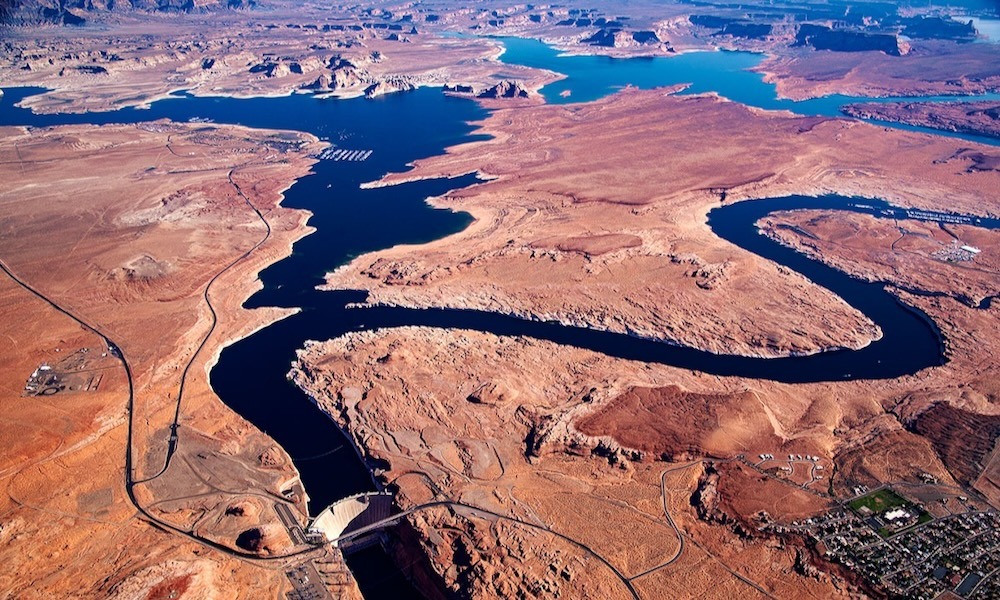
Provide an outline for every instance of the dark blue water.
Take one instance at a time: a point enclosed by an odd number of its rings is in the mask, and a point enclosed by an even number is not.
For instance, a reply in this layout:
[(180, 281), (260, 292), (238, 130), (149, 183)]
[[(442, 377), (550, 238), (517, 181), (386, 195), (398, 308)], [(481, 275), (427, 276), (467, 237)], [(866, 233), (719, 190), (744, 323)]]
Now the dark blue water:
[[(843, 116), (839, 110), (846, 104), (861, 102), (923, 101), (938, 102), (961, 100), (1000, 100), (1000, 94), (993, 93), (974, 96), (935, 96), (871, 98), (834, 95), (800, 101), (777, 98), (776, 85), (764, 82), (762, 73), (749, 71), (765, 58), (761, 54), (729, 51), (684, 53), (674, 56), (619, 59), (604, 56), (566, 55), (538, 40), (504, 37), (498, 39), (507, 47), (500, 59), (507, 64), (528, 66), (562, 73), (566, 78), (545, 86), (540, 90), (547, 103), (557, 104), (598, 100), (628, 85), (643, 89), (689, 84), (683, 95), (713, 92), (736, 102), (768, 110), (785, 110), (804, 115)], [(1000, 146), (1000, 139), (957, 133), (901, 124), (878, 122), (892, 128), (930, 133)]]
[[(249, 99), (179, 97), (155, 102), (149, 110), (126, 109), (109, 113), (77, 115), (35, 115), (11, 105), (38, 89), (13, 89), (0, 100), (0, 124), (42, 126), (72, 123), (140, 122), (166, 118), (178, 121), (200, 118), (255, 127), (307, 130), (346, 149), (373, 150), (372, 158), (362, 163), (322, 161), (286, 193), (285, 206), (310, 209), (316, 232), (295, 244), (293, 255), (262, 272), (264, 287), (246, 305), (300, 307), (302, 311), (225, 348), (210, 375), (212, 386), (227, 405), (275, 439), (293, 459), (311, 500), (313, 514), (346, 495), (375, 489), (370, 465), (356, 459), (350, 443), (335, 424), (285, 379), (296, 352), (309, 339), (325, 340), (359, 329), (408, 325), (471, 329), (505, 335), (525, 335), (634, 360), (663, 363), (712, 374), (797, 382), (896, 377), (941, 364), (944, 359), (941, 336), (925, 316), (900, 304), (878, 284), (860, 282), (758, 235), (754, 222), (773, 211), (801, 208), (860, 211), (886, 218), (888, 204), (837, 197), (792, 197), (740, 203), (712, 210), (708, 222), (715, 233), (740, 246), (797, 271), (833, 291), (874, 320), (884, 330), (884, 338), (859, 351), (834, 351), (808, 357), (764, 359), (720, 355), (610, 333), (517, 319), (476, 311), (383, 308), (347, 309), (348, 304), (365, 300), (365, 292), (318, 292), (324, 273), (363, 253), (402, 243), (422, 243), (457, 232), (469, 225), (468, 215), (430, 208), (425, 198), (476, 183), (472, 176), (364, 190), (358, 186), (389, 171), (402, 171), (410, 161), (440, 153), (448, 146), (473, 139), (470, 122), (486, 116), (474, 103), (444, 96), (437, 90), (426, 89), (369, 100), (318, 100), (307, 96)], [(542, 57), (538, 46), (527, 46), (527, 55), (508, 40), (511, 51), (504, 57), (569, 73), (573, 101), (603, 96), (625, 82), (646, 87), (692, 81), (691, 92), (715, 91), (763, 108), (784, 108), (755, 74), (744, 71), (759, 58), (743, 53), (709, 53), (665, 59), (615, 59)], [(359, 579), (367, 598), (404, 598), (418, 595), (385, 565), (385, 556), (367, 553), (351, 566), (359, 573), (382, 572), (383, 576)], [(558, 102), (559, 84), (545, 89)], [(995, 220), (978, 224), (996, 228)]]
[[(364, 328), (416, 325), (448, 329), (465, 329), (512, 336), (527, 336), (599, 352), (621, 358), (672, 365), (714, 375), (744, 377), (794, 383), (859, 379), (883, 379), (905, 375), (944, 363), (942, 339), (926, 316), (903, 305), (879, 283), (862, 282), (790, 249), (758, 233), (755, 223), (772, 212), (801, 209), (860, 212), (880, 218), (898, 219), (902, 212), (881, 201), (853, 199), (839, 196), (810, 197), (792, 196), (781, 198), (742, 202), (714, 209), (709, 214), (709, 224), (714, 233), (750, 251), (802, 273), (815, 283), (831, 290), (873, 320), (883, 330), (883, 337), (862, 349), (829, 351), (817, 355), (767, 359), (720, 354), (612, 333), (548, 322), (529, 321), (482, 311), (446, 309), (409, 309), (392, 307), (344, 308), (344, 304), (364, 299), (362, 292), (312, 292), (302, 296), (314, 309), (272, 326), (258, 335), (292, 340), (301, 336), (326, 339)], [(976, 225), (989, 228), (1000, 227), (997, 219), (979, 219)]]
[[(271, 434), (294, 459), (311, 500), (310, 507), (314, 515), (341, 497), (375, 489), (367, 466), (353, 459), (353, 452), (332, 422), (309, 403), (303, 401), (303, 394), (285, 378), (297, 351), (309, 339), (326, 340), (360, 328), (365, 324), (365, 311), (345, 309), (346, 304), (364, 301), (367, 293), (346, 291), (322, 292), (315, 289), (326, 272), (360, 253), (403, 243), (420, 243), (460, 231), (470, 222), (467, 214), (431, 209), (423, 199), (475, 183), (474, 177), (413, 183), (396, 188), (357, 189), (361, 180), (342, 172), (335, 188), (337, 194), (322, 206), (310, 205), (316, 214), (310, 221), (319, 231), (297, 243), (293, 255), (262, 272), (265, 288), (247, 301), (248, 306), (300, 306), (302, 311), (262, 330), (224, 350), (216, 367), (211, 372), (211, 384), (221, 398), (242, 416)], [(326, 162), (317, 165), (317, 174), (300, 181), (287, 194), (285, 205), (293, 207), (326, 191), (325, 185), (344, 163)], [(335, 459), (336, 469), (331, 471), (331, 459), (302, 460), (322, 455), (344, 445)]]
[[(0, 101), (0, 125), (46, 126), (85, 123), (99, 124), (144, 122), (162, 119), (181, 121), (197, 118), (261, 128), (306, 130), (347, 149), (373, 150), (366, 162), (321, 161), (314, 166), (315, 174), (302, 178), (287, 193), (283, 206), (308, 209), (315, 214), (308, 222), (319, 231), (295, 244), (293, 255), (261, 272), (265, 288), (249, 300), (248, 306), (303, 307), (301, 312), (225, 349), (210, 376), (212, 386), (225, 403), (250, 422), (273, 437), (293, 459), (309, 498), (313, 515), (341, 497), (376, 489), (368, 465), (357, 459), (351, 443), (334, 422), (306, 399), (303, 393), (285, 379), (296, 351), (308, 339), (327, 339), (359, 325), (343, 316), (347, 302), (364, 300), (365, 293), (322, 293), (315, 290), (326, 272), (360, 254), (402, 243), (422, 243), (458, 232), (472, 221), (467, 214), (435, 209), (425, 203), (425, 198), (476, 183), (473, 175), (452, 180), (418, 182), (397, 187), (361, 190), (359, 186), (390, 171), (405, 171), (412, 160), (442, 153), (447, 146), (476, 139), (469, 123), (486, 115), (474, 102), (446, 97), (438, 90), (426, 89), (369, 100), (322, 100), (300, 95), (281, 98), (240, 99), (182, 97), (156, 101), (149, 110), (129, 109), (106, 113), (37, 115), (13, 105), (25, 97), (45, 91), (39, 88), (7, 89)], [(389, 560), (376, 546), (347, 559), (367, 599), (421, 598)], [(185, 433), (179, 429), (181, 445)]]
[(315, 174), (301, 179), (286, 194), (285, 206), (310, 209), (317, 232), (296, 243), (293, 255), (261, 272), (264, 288), (248, 300), (247, 306), (299, 307), (303, 310), (225, 349), (211, 375), (212, 385), (227, 405), (270, 434), (295, 458), (315, 513), (340, 497), (373, 489), (369, 466), (352, 459), (353, 451), (336, 428), (285, 379), (296, 351), (308, 339), (324, 340), (364, 328), (416, 325), (477, 330), (507, 335), (525, 335), (629, 359), (668, 364), (705, 373), (792, 382), (899, 377), (943, 362), (941, 339), (925, 317), (899, 304), (881, 285), (858, 281), (758, 235), (754, 222), (773, 211), (801, 208), (862, 211), (883, 217), (889, 205), (874, 201), (855, 202), (841, 197), (795, 197), (745, 202), (715, 209), (708, 216), (714, 233), (740, 246), (801, 273), (834, 292), (879, 324), (885, 337), (861, 350), (828, 352), (813, 356), (765, 359), (721, 355), (605, 332), (524, 320), (484, 312), (453, 310), (413, 310), (385, 307), (349, 309), (345, 306), (365, 300), (365, 292), (320, 292), (315, 289), (325, 273), (360, 254), (402, 243), (422, 243), (462, 230), (469, 222), (468, 215), (430, 208), (424, 199), (475, 183), (474, 176), (365, 190), (358, 187), (388, 171), (404, 170), (408, 161), (442, 152), (446, 146), (470, 139), (471, 121), (485, 116), (472, 102), (449, 98), (428, 88), (413, 93), (388, 96), (379, 101), (320, 101), (304, 96), (253, 100), (184, 98), (154, 103), (152, 110), (131, 110), (99, 115), (37, 117), (22, 111), (2, 111), (2, 122), (103, 122), (130, 117), (186, 119), (197, 116), (267, 128), (300, 127), (329, 137), (345, 148), (374, 150), (371, 160), (361, 163), (322, 161), (314, 167)]

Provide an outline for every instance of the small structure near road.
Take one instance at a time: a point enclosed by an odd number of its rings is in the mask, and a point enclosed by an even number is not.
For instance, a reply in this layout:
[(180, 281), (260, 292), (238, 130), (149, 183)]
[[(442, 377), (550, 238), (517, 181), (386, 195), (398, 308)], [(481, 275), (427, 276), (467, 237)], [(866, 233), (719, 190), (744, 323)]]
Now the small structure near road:
[(23, 390), (23, 396), (49, 396), (61, 393), (97, 391), (109, 369), (117, 366), (117, 360), (108, 357), (108, 352), (91, 352), (90, 348), (84, 347), (64, 356), (53, 364), (42, 362), (28, 377)]

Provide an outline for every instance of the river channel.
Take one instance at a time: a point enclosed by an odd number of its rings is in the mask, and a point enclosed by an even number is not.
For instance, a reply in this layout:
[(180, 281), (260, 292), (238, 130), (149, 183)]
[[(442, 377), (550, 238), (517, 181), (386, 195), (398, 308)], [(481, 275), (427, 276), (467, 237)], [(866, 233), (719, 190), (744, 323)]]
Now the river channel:
[[(362, 189), (360, 185), (393, 171), (404, 171), (410, 161), (442, 153), (449, 146), (477, 139), (470, 123), (487, 115), (475, 102), (445, 96), (439, 90), (426, 88), (371, 100), (319, 100), (305, 95), (250, 99), (179, 97), (154, 102), (148, 110), (128, 109), (107, 113), (36, 115), (12, 105), (42, 89), (8, 89), (0, 102), (0, 124), (40, 126), (74, 123), (129, 123), (163, 119), (186, 121), (194, 118), (258, 127), (309, 131), (345, 150), (371, 152), (366, 161), (323, 160), (286, 192), (285, 207), (309, 209), (316, 232), (296, 243), (292, 255), (262, 271), (263, 289), (248, 300), (247, 306), (299, 307), (301, 311), (225, 348), (209, 379), (220, 398), (240, 415), (273, 437), (292, 457), (309, 497), (313, 515), (340, 498), (376, 489), (370, 466), (359, 459), (345, 434), (285, 377), (298, 349), (309, 339), (323, 340), (364, 329), (410, 325), (476, 330), (503, 335), (525, 335), (630, 359), (667, 364), (712, 374), (795, 382), (897, 377), (942, 364), (944, 357), (941, 335), (926, 316), (901, 304), (880, 284), (859, 281), (783, 246), (758, 233), (755, 222), (776, 210), (847, 210), (896, 219), (900, 212), (883, 202), (831, 196), (817, 198), (796, 196), (744, 202), (713, 209), (708, 220), (713, 232), (743, 248), (796, 271), (838, 295), (882, 327), (883, 338), (858, 351), (836, 350), (810, 356), (767, 359), (712, 354), (701, 350), (553, 323), (534, 322), (480, 311), (347, 307), (366, 298), (365, 291), (317, 291), (325, 273), (361, 254), (399, 244), (425, 243), (463, 230), (471, 221), (469, 215), (431, 208), (424, 199), (476, 183), (474, 176), (414, 182), (392, 187)], [(568, 78), (542, 90), (550, 101), (563, 103), (566, 89), (576, 101), (596, 99), (629, 82), (644, 88), (693, 81), (689, 93), (713, 91), (762, 108), (784, 108), (805, 114), (834, 114), (842, 103), (864, 99), (839, 97), (812, 104), (787, 104), (774, 98), (773, 86), (763, 85), (760, 74), (745, 71), (761, 58), (743, 53), (697, 53), (669, 59), (603, 59), (599, 57), (564, 58), (540, 43), (505, 40), (509, 49), (503, 60), (569, 73)], [(377, 548), (348, 559), (367, 599), (421, 597)], [(980, 227), (998, 228), (996, 219), (974, 222)], [(642, 72), (629, 79), (632, 67)]]

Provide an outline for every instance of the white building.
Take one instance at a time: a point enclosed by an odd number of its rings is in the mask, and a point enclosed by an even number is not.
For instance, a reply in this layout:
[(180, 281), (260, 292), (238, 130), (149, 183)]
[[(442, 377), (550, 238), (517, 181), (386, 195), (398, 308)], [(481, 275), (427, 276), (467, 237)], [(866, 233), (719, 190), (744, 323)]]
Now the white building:
[(909, 513), (905, 510), (901, 508), (897, 508), (889, 511), (885, 513), (884, 518), (888, 521), (892, 521), (909, 517)]

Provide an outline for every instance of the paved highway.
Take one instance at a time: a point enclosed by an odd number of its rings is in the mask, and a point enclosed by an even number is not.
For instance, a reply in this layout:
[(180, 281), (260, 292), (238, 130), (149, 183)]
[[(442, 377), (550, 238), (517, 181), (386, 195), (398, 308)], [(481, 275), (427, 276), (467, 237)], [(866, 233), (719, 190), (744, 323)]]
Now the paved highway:
[(218, 316), (210, 298), (210, 291), (213, 285), (219, 278), (248, 257), (269, 240), (272, 233), (272, 229), (268, 221), (233, 179), (234, 172), (239, 168), (245, 167), (254, 163), (250, 162), (230, 170), (227, 176), (229, 182), (241, 198), (263, 224), (265, 228), (264, 236), (248, 250), (227, 265), (210, 279), (203, 292), (203, 299), (210, 312), (211, 323), (207, 332), (183, 369), (177, 395), (173, 420), (170, 426), (170, 435), (167, 441), (167, 447), (162, 468), (156, 473), (149, 477), (133, 482), (137, 484), (149, 482), (163, 475), (169, 467), (179, 444), (179, 436), (178, 432), (183, 396), (189, 371), (214, 332), (218, 322)]
[(236, 550), (178, 527), (154, 515), (139, 502), (134, 489), (136, 485), (152, 480), (165, 472), (179, 444), (177, 433), (184, 383), (188, 371), (214, 330), (217, 322), (217, 317), (208, 295), (212, 283), (262, 245), (271, 236), (271, 227), (262, 214), (231, 178), (235, 169), (229, 172), (229, 180), (242, 198), (264, 224), (266, 229), (266, 235), (250, 249), (228, 265), (211, 279), (203, 294), (212, 316), (212, 325), (186, 367), (183, 374), (163, 468), (154, 476), (138, 481), (134, 479), (135, 459), (133, 450), (135, 431), (135, 386), (132, 368), (122, 347), (96, 325), (90, 323), (29, 284), (12, 271), (4, 261), (0, 260), (0, 269), (19, 286), (104, 341), (111, 355), (120, 361), (126, 375), (128, 396), (126, 406), (128, 415), (127, 424), (127, 437), (124, 461), (124, 483), (128, 499), (142, 517), (159, 528), (242, 560), (264, 565), (288, 558), (320, 552), (319, 548), (310, 548), (279, 556), (261, 557), (255, 554)]

